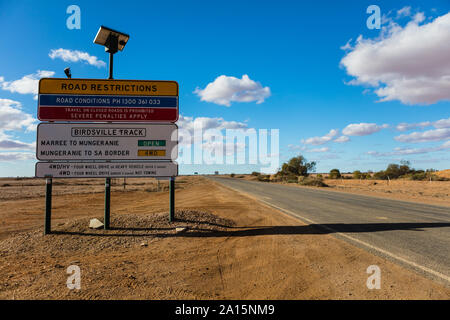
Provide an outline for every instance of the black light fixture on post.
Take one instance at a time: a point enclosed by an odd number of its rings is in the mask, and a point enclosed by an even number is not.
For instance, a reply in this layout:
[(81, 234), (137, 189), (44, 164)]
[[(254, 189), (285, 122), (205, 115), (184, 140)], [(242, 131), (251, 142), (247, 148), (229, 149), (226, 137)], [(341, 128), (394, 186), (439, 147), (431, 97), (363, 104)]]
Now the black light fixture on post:
[(72, 75), (71, 73), (71, 69), (68, 67), (64, 69), (64, 73), (66, 74), (67, 78), (71, 79)]
[[(123, 50), (129, 38), (129, 35), (109, 28), (104, 26), (101, 26), (98, 31), (93, 43), (99, 44), (105, 46), (105, 51), (109, 53), (109, 75), (108, 79), (113, 79), (113, 55), (120, 50), (121, 51)], [(104, 229), (109, 229), (110, 223), (110, 204), (111, 182), (111, 178), (105, 178), (105, 200), (104, 223)]]
[(109, 75), (108, 79), (113, 79), (113, 55), (117, 52), (123, 50), (125, 46), (129, 39), (129, 35), (109, 28), (104, 26), (101, 26), (98, 31), (93, 43), (99, 44), (105, 46), (105, 51), (109, 53)]

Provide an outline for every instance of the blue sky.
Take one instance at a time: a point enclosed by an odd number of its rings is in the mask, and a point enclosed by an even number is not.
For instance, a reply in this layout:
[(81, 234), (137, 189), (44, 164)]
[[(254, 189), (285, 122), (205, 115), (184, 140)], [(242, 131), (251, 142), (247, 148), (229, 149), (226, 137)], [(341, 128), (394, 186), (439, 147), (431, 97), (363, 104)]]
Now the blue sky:
[[(0, 25), (3, 45), (0, 51), (0, 98), (8, 115), (0, 113), (0, 176), (30, 176), (34, 174), (33, 145), (36, 136), (31, 118), (36, 118), (37, 104), (34, 93), (25, 87), (22, 92), (12, 84), (27, 75), (36, 80), (39, 70), (51, 72), (53, 77), (64, 77), (63, 69), (70, 66), (74, 78), (107, 78), (107, 67), (81, 61), (73, 62), (49, 56), (52, 49), (78, 50), (107, 63), (108, 59), (103, 47), (92, 43), (100, 24), (131, 34), (124, 52), (116, 53), (114, 77), (120, 79), (175, 80), (180, 84), (180, 111), (185, 123), (200, 118), (222, 119), (218, 122), (235, 122), (254, 129), (279, 129), (281, 163), (301, 152), (307, 159), (318, 161), (317, 172), (326, 172), (335, 167), (343, 171), (384, 169), (388, 163), (409, 160), (415, 168), (450, 169), (449, 126), (445, 120), (450, 118), (449, 86), (450, 54), (449, 45), (430, 43), (426, 51), (419, 48), (416, 40), (435, 36), (448, 40), (447, 21), (438, 22), (449, 15), (450, 3), (446, 0), (425, 1), (268, 1), (103, 1), (0, 1)], [(246, 74), (257, 89), (269, 88), (271, 94), (245, 102), (230, 100), (229, 106), (221, 104), (209, 96), (200, 94), (210, 83), (215, 90), (214, 80), (225, 75), (224, 82), (242, 78)], [(208, 172), (242, 172), (255, 170), (256, 166), (181, 165), (179, 173)], [(376, 4), (381, 10), (383, 29), (368, 29), (366, 22), (370, 14), (366, 13), (367, 6)], [(66, 8), (73, 3), (81, 8), (81, 29), (68, 29)], [(411, 124), (408, 130), (398, 130), (401, 123)], [(342, 136), (350, 141), (341, 143), (333, 141)], [(12, 108), (17, 116), (8, 121)], [(403, 49), (398, 49), (397, 42), (405, 44)], [(11, 121), (20, 121), (15, 126)], [(346, 63), (341, 63), (347, 55)]]

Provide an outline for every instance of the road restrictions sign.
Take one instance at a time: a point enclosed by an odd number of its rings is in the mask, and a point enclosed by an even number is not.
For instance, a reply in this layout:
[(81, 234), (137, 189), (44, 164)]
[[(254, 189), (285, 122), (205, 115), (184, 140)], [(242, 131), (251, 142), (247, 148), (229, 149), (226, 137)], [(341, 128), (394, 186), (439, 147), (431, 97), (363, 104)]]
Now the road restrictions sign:
[(153, 161), (151, 162), (37, 162), (35, 168), (35, 176), (39, 178), (108, 178), (135, 177), (153, 177), (166, 178), (178, 176), (178, 163), (169, 161)]
[(38, 160), (50, 160), (54, 161), (63, 160), (174, 160), (178, 157), (178, 127), (174, 124), (142, 124), (118, 123), (114, 124), (98, 123), (40, 123), (37, 129), (36, 156)]
[(42, 121), (67, 121), (108, 122), (176, 122), (178, 118), (178, 83), (174, 81), (128, 80), (67, 79), (55, 78), (44, 78), (39, 81), (38, 114), (38, 119)]

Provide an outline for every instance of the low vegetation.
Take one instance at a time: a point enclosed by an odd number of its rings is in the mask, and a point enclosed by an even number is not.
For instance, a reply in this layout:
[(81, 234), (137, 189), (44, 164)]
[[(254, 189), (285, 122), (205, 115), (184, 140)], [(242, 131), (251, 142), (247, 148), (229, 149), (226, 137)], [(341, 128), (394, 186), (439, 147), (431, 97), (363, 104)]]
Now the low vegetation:
[(301, 185), (308, 186), (326, 187), (327, 185), (323, 182), (323, 178), (320, 175), (313, 177), (309, 174), (315, 171), (316, 162), (309, 162), (301, 155), (291, 158), (288, 162), (283, 164), (280, 169), (276, 174), (272, 176), (264, 175), (258, 175), (258, 181), (283, 181), (289, 183), (297, 183)]
[(400, 164), (389, 164), (386, 169), (376, 172), (370, 171), (364, 172), (357, 170), (351, 172), (341, 173), (338, 168), (332, 169), (325, 177), (321, 174), (311, 175), (311, 173), (315, 172), (316, 162), (309, 162), (301, 155), (291, 158), (288, 162), (283, 163), (279, 171), (273, 175), (266, 175), (255, 171), (251, 173), (258, 181), (267, 182), (278, 182), (297, 183), (301, 185), (308, 186), (326, 187), (328, 186), (323, 179), (344, 179), (373, 180), (391, 180), (396, 179), (434, 181), (450, 181), (450, 178), (438, 175), (434, 169), (418, 170), (412, 168), (409, 161), (401, 161)]
[(379, 171), (374, 173), (372, 177), (373, 179), (384, 180), (400, 179), (415, 180), (443, 181), (448, 179), (439, 176), (435, 174), (436, 170), (432, 169), (422, 170), (417, 170), (411, 167), (409, 161), (401, 161), (401, 164), (389, 164), (386, 170)]
[(301, 176), (298, 178), (298, 182), (300, 185), (307, 186), (324, 187), (328, 187), (328, 185), (323, 182), (323, 178), (317, 176), (315, 177), (309, 176), (307, 177)]
[(361, 180), (363, 179), (384, 180), (402, 179), (411, 180), (443, 181), (450, 180), (444, 177), (441, 177), (435, 174), (436, 170), (434, 169), (421, 170), (417, 170), (411, 167), (409, 161), (401, 161), (400, 164), (389, 164), (386, 169), (376, 172), (369, 171), (367, 172), (362, 172), (359, 170), (355, 170), (352, 174), (352, 176), (349, 175), (343, 176), (338, 169), (332, 169), (329, 174), (328, 179), (350, 179), (352, 178)]

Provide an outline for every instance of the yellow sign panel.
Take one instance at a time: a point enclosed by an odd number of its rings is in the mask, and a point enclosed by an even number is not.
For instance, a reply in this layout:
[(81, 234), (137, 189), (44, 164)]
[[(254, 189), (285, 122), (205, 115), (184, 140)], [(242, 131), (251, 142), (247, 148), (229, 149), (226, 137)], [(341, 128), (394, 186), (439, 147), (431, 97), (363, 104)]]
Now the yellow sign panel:
[(53, 78), (44, 78), (39, 81), (39, 94), (61, 94), (84, 95), (111, 95), (146, 96), (178, 96), (178, 83), (175, 81), (162, 81), (140, 80), (110, 80), (88, 79), (75, 79)]
[(138, 156), (146, 157), (147, 156), (164, 156), (166, 155), (166, 151), (164, 150), (138, 150)]

